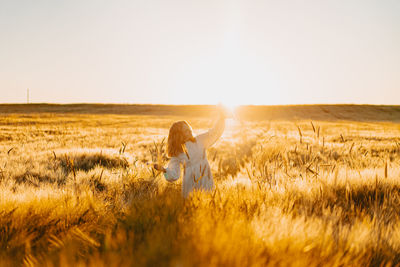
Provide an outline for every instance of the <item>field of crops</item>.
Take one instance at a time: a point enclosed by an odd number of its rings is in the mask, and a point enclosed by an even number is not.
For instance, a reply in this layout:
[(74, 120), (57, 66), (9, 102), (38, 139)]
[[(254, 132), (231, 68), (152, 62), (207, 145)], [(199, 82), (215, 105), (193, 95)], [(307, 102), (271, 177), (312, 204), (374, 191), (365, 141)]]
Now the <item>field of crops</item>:
[[(375, 266), (400, 264), (400, 122), (378, 121), (382, 114), (377, 114), (376, 122), (331, 116), (326, 120), (307, 119), (307, 115), (302, 113), (299, 119), (272, 119), (261, 114), (252, 120), (228, 121), (224, 135), (207, 153), (217, 188), (212, 193), (196, 192), (186, 199), (181, 197), (181, 181), (170, 183), (151, 168), (151, 163), (157, 161), (167, 162), (164, 152), (169, 127), (175, 120), (187, 119), (197, 135), (213, 125), (213, 113), (212, 109), (199, 116), (185, 113), (151, 114), (116, 114), (81, 112), (69, 113), (45, 111), (38, 113), (18, 111), (15, 106), (16, 111), (0, 115), (0, 266), (29, 265), (52, 266), (222, 266)], [(374, 113), (363, 112), (362, 116), (372, 117)]]

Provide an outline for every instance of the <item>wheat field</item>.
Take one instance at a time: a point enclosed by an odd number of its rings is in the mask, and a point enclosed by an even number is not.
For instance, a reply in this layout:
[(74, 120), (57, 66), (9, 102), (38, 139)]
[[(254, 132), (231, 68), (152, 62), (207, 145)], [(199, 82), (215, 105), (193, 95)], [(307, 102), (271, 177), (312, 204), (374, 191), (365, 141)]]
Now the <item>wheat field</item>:
[(0, 266), (282, 266), (391, 266), (400, 264), (400, 126), (399, 121), (382, 120), (377, 112), (376, 121), (371, 120), (374, 112), (360, 114), (369, 118), (343, 117), (338, 112), (326, 119), (318, 113), (319, 119), (303, 114), (298, 118), (284, 118), (272, 119), (261, 112), (256, 118), (228, 122), (224, 136), (207, 152), (217, 188), (212, 193), (194, 192), (187, 200), (181, 197), (181, 181), (169, 183), (149, 165), (157, 161), (167, 162), (164, 152), (169, 127), (174, 121), (185, 119), (192, 125), (197, 135), (212, 126), (212, 109), (198, 116), (183, 112), (167, 112), (163, 115), (143, 111), (132, 114), (113, 112), (67, 112), (51, 110), (27, 111), (25, 107), (14, 106), (11, 112), (3, 112), (0, 118)]

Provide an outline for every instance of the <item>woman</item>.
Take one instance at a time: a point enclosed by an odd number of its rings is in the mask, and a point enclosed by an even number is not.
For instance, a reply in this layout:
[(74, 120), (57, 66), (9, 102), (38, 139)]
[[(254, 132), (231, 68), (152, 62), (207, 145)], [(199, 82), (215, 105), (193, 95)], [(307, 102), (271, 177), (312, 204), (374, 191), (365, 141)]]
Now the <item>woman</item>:
[(163, 172), (167, 181), (172, 182), (179, 179), (181, 172), (181, 164), (184, 169), (184, 175), (182, 185), (182, 193), (184, 197), (188, 197), (189, 193), (196, 189), (210, 191), (213, 189), (214, 185), (213, 179), (209, 163), (207, 159), (206, 149), (212, 146), (221, 136), (225, 128), (225, 111), (219, 106), (219, 118), (214, 127), (207, 132), (194, 137), (191, 126), (185, 121), (179, 121), (174, 123), (171, 127), (169, 131), (167, 149), (167, 153), (170, 160), (167, 169), (155, 163), (154, 168), (159, 171)]

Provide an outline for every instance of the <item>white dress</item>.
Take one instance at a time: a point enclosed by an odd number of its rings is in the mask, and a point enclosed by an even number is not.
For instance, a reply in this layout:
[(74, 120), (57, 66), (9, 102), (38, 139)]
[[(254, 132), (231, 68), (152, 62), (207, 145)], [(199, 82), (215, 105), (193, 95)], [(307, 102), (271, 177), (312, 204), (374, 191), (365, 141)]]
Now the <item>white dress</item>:
[(186, 148), (186, 152), (184, 152), (175, 157), (171, 158), (164, 174), (167, 181), (172, 182), (178, 180), (181, 174), (181, 164), (184, 169), (184, 174), (182, 184), (182, 195), (186, 197), (195, 189), (210, 191), (214, 188), (214, 184), (210, 166), (208, 160), (207, 161), (206, 149), (210, 147), (219, 139), (223, 132), (225, 127), (225, 119), (221, 117), (217, 122), (214, 127), (207, 132), (199, 135), (195, 137), (196, 142), (189, 141), (185, 143)]

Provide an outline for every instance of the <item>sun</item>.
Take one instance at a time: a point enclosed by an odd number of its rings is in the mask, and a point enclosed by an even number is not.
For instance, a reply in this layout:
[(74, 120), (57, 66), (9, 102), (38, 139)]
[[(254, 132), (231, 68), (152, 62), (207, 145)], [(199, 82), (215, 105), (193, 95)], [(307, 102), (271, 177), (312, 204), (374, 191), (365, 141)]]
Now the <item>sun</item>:
[(240, 104), (229, 102), (227, 103), (223, 103), (223, 106), (227, 108), (228, 110), (233, 112), (235, 110), (240, 106)]
[(219, 102), (227, 111), (231, 113), (235, 113), (235, 112), (239, 106), (243, 105), (243, 103), (241, 103), (241, 100), (233, 97), (233, 96), (229, 97), (226, 97), (222, 98)]
[(222, 107), (224, 109), (226, 117), (229, 120), (236, 120), (237, 118), (237, 110), (240, 105), (235, 103), (229, 102), (220, 102), (218, 105)]
[(241, 103), (239, 101), (235, 100), (229, 100), (225, 99), (224, 101), (221, 101), (222, 106), (229, 112), (227, 113), (229, 113), (234, 116), (239, 106), (241, 106)]
[(236, 104), (232, 104), (228, 103), (230, 104), (223, 104), (224, 108), (226, 109), (228, 114), (229, 114), (229, 117), (235, 117), (235, 115), (238, 105)]
[(237, 108), (241, 105), (234, 101), (231, 102), (221, 102), (220, 105), (224, 108), (226, 117), (225, 123), (226, 127), (223, 136), (225, 137), (223, 138), (228, 138), (232, 136), (232, 134), (238, 130), (238, 126), (240, 125), (240, 116), (238, 116), (237, 112)]

